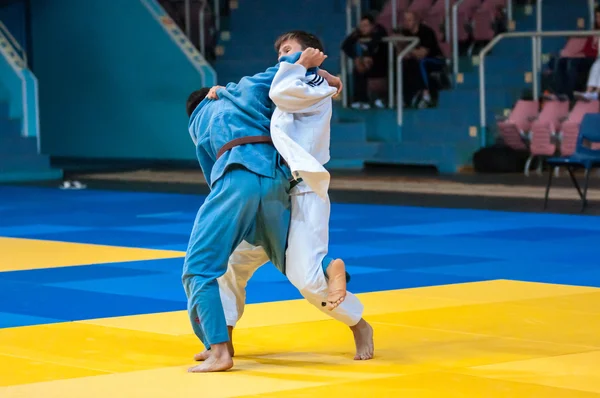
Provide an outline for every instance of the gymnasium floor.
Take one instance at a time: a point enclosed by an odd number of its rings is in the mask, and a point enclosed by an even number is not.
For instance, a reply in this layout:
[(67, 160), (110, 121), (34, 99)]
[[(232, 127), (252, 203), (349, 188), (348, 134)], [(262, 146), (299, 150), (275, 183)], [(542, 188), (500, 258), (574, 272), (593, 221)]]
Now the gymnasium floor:
[(259, 270), (248, 287), (248, 308), (233, 337), (237, 348), (235, 371), (218, 374), (187, 374), (194, 353), (201, 349), (188, 324), (180, 278), (183, 253), (195, 213), (203, 198), (197, 195), (91, 190), (66, 191), (50, 188), (0, 186), (0, 398), (11, 397), (144, 397), (401, 397), (405, 398), (600, 397), (600, 252), (596, 245), (600, 238), (600, 222), (593, 216), (354, 204), (333, 204), (331, 226), (331, 254), (343, 256), (353, 277), (348, 289), (359, 294), (366, 306), (366, 318), (375, 328), (376, 359), (360, 363), (352, 360), (353, 346), (350, 332), (306, 304), (280, 274), (268, 265)]

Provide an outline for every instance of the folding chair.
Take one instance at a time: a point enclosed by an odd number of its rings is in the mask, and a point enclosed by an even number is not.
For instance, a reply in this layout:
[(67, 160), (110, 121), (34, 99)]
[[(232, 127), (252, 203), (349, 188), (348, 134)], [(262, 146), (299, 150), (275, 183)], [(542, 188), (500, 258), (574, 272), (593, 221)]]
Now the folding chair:
[[(593, 168), (600, 167), (600, 150), (591, 148), (591, 143), (600, 143), (600, 113), (594, 113), (585, 115), (581, 123), (576, 146), (575, 151), (572, 156), (562, 157), (556, 157), (548, 159), (547, 162), (550, 166), (565, 166), (576, 189), (582, 201), (582, 213), (587, 205), (587, 198), (586, 200), (590, 172)], [(582, 191), (573, 173), (574, 169), (585, 168), (585, 183)], [(545, 194), (544, 208), (546, 210), (553, 173), (550, 172)]]

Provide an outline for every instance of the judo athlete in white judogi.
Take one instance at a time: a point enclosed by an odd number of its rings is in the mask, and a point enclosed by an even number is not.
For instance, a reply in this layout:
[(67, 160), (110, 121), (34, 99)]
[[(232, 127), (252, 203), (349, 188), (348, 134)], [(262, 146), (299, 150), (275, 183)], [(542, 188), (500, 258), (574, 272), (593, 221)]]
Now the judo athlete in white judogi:
[[(302, 66), (302, 57), (297, 63), (281, 62), (270, 89), (270, 97), (277, 107), (271, 119), (271, 137), (276, 148), (289, 166), (297, 183), (290, 191), (292, 215), (287, 245), (285, 274), (291, 282), (310, 303), (328, 315), (350, 327), (356, 341), (356, 360), (364, 360), (373, 358), (373, 329), (362, 317), (363, 306), (357, 297), (346, 290), (346, 274), (343, 260), (328, 257), (328, 235), (330, 211), (328, 192), (330, 176), (323, 165), (329, 161), (330, 123), (332, 112), (332, 98), (336, 93), (337, 89), (328, 85), (324, 76), (328, 76), (327, 72)], [(224, 276), (218, 279), (226, 319), (230, 333), (243, 313), (246, 295), (245, 290), (248, 281), (257, 268), (269, 261), (263, 248), (243, 242), (230, 257), (228, 269)], [(304, 50), (304, 54), (321, 53), (322, 46), (318, 38), (305, 32), (294, 31), (284, 35), (277, 41), (276, 48), (281, 58)], [(206, 351), (196, 356), (196, 360), (204, 360), (210, 354)]]

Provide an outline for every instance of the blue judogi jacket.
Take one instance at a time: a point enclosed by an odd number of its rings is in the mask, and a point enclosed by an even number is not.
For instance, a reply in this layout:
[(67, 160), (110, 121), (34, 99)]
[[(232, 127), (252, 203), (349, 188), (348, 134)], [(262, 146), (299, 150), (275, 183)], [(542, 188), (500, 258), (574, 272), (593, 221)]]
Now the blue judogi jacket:
[[(243, 78), (237, 83), (230, 83), (224, 88), (217, 90), (218, 100), (204, 99), (193, 112), (189, 121), (189, 131), (196, 144), (198, 159), (209, 187), (222, 176), (229, 167), (236, 164), (244, 167), (256, 174), (266, 177), (274, 178), (277, 165), (277, 153), (274, 147), (268, 144), (248, 144), (235, 147), (226, 152), (217, 160), (217, 154), (220, 148), (228, 142), (235, 139), (248, 136), (270, 136), (270, 120), (274, 110), (274, 105), (269, 97), (270, 86), (279, 67), (279, 64), (253, 76)], [(283, 57), (279, 60), (294, 63), (299, 59), (301, 52), (289, 56)]]

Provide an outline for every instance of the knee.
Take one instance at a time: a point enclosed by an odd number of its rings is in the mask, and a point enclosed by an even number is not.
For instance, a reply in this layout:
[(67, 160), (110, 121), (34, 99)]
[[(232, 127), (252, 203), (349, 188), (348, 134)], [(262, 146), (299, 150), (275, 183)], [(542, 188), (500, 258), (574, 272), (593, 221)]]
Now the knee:
[(203, 290), (205, 286), (211, 279), (205, 277), (197, 274), (184, 271), (182, 278), (182, 283), (187, 296), (190, 298), (198, 293), (198, 292)]

